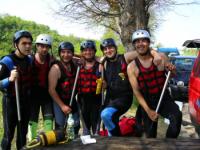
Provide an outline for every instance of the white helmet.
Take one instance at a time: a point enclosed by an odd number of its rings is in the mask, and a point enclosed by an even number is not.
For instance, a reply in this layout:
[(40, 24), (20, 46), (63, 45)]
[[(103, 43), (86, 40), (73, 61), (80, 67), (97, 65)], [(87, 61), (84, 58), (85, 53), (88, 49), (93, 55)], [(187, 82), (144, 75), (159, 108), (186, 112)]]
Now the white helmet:
[(39, 44), (45, 44), (50, 46), (51, 48), (52, 44), (52, 37), (50, 35), (46, 34), (40, 34), (38, 37), (37, 35), (36, 42), (34, 43)]
[(143, 38), (149, 39), (150, 42), (150, 35), (148, 31), (144, 30), (138, 30), (134, 32), (133, 31), (132, 38), (132, 42), (136, 42), (134, 41), (141, 38)]

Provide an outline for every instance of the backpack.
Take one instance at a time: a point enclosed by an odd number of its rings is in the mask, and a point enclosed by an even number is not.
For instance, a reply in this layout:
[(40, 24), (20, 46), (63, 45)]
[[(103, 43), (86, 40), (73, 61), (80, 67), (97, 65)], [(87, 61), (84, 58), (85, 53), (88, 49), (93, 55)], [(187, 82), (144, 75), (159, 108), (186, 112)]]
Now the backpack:
[(136, 118), (134, 117), (128, 117), (124, 116), (120, 119), (119, 124), (119, 125), (122, 137), (123, 136), (133, 136), (135, 135), (135, 131), (134, 128), (136, 124)]
[[(121, 136), (136, 136), (135, 128), (136, 122), (136, 118), (134, 117), (128, 117), (125, 116), (121, 117), (119, 121), (119, 125), (121, 133)], [(108, 136), (108, 132), (105, 128), (105, 130), (101, 130), (99, 133), (100, 136)]]

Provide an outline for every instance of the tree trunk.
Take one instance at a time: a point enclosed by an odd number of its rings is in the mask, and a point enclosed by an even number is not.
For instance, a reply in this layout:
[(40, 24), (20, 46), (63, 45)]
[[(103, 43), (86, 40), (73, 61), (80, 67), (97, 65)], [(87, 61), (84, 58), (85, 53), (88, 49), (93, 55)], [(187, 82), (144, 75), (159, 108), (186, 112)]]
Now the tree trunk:
[(147, 10), (145, 10), (145, 5), (146, 7), (145, 0), (126, 0), (125, 3), (124, 7), (122, 11), (124, 11), (122, 15), (119, 18), (119, 23), (120, 37), (124, 46), (127, 52), (133, 50), (132, 41), (131, 42), (132, 34), (133, 32), (138, 29), (147, 29), (149, 16)]

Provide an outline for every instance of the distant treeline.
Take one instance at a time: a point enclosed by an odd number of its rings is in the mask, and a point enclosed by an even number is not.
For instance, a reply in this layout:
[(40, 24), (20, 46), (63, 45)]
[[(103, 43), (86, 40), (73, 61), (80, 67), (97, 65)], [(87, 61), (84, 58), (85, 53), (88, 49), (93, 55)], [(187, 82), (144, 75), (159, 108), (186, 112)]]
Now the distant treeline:
[[(69, 41), (73, 43), (75, 48), (75, 53), (80, 53), (80, 44), (83, 40), (87, 40), (83, 38), (76, 37), (73, 35), (71, 35), (67, 36), (58, 34), (58, 32), (54, 30), (51, 30), (48, 26), (40, 24), (34, 23), (36, 22), (24, 20), (15, 16), (3, 15), (1, 16), (0, 17), (0, 56), (6, 55), (7, 54), (11, 52), (14, 48), (12, 44), (12, 40), (14, 33), (18, 30), (27, 30), (31, 32), (34, 40), (35, 42), (36, 37), (40, 34), (45, 33), (51, 35), (53, 38), (53, 45), (52, 50), (54, 55), (57, 55), (57, 49), (60, 42), (65, 41)], [(100, 41), (97, 41), (95, 40), (97, 47), (97, 55), (101, 57), (102, 53), (100, 49), (99, 50)], [(120, 45), (120, 51), (123, 52), (123, 46)], [(34, 49), (34, 43), (33, 45), (33, 51)]]

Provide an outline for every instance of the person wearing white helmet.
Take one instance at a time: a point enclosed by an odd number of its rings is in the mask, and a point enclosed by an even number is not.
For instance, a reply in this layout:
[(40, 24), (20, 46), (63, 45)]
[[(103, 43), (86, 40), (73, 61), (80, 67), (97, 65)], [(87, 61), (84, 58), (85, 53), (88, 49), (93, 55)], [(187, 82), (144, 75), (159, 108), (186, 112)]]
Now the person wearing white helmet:
[[(105, 80), (107, 84), (106, 93), (105, 107), (102, 111), (101, 114), (101, 118), (103, 121), (105, 126), (108, 130), (110, 136), (121, 136), (121, 134), (118, 123), (119, 121), (119, 117), (123, 114), (130, 108), (132, 103), (133, 97), (132, 89), (128, 79), (127, 72), (127, 65), (133, 60), (137, 57), (138, 53), (135, 51), (128, 52), (124, 54), (118, 54), (116, 42), (112, 38), (109, 38), (105, 39), (101, 42), (100, 47), (106, 59), (104, 64), (105, 72), (104, 70), (105, 76)], [(159, 54), (154, 51), (151, 51), (154, 55), (157, 60), (161, 61)]]
[(169, 138), (177, 138), (180, 132), (181, 125), (182, 119), (182, 114), (179, 109), (175, 102), (170, 98), (169, 92), (170, 91), (166, 90), (161, 103), (158, 113), (155, 111), (165, 82), (166, 78), (165, 74), (167, 70), (174, 71), (176, 67), (169, 62), (168, 61), (168, 57), (163, 54), (161, 54), (163, 62), (158, 65), (154, 65), (152, 56), (150, 53), (150, 34), (145, 30), (138, 30), (134, 32), (133, 31), (132, 40), (133, 45), (138, 53), (137, 58), (131, 62), (128, 66), (127, 71), (129, 79), (131, 86), (139, 104), (136, 115), (137, 125), (143, 122), (144, 130), (147, 137), (151, 138), (155, 138), (157, 135), (157, 122), (158, 114), (170, 120), (170, 124), (167, 130), (166, 137)]
[(50, 56), (49, 51), (52, 47), (52, 38), (50, 35), (46, 34), (40, 34), (36, 39), (35, 43), (36, 51), (35, 56), (34, 54), (33, 69), (32, 73), (33, 75), (32, 97), (31, 106), (31, 114), (29, 124), (31, 133), (31, 137), (32, 139), (36, 137), (37, 133), (38, 119), (40, 108), (40, 106), (42, 111), (44, 122), (44, 131), (48, 131), (53, 129), (53, 115), (52, 100), (48, 92), (48, 75), (50, 68), (55, 61), (55, 59), (52, 54)]

